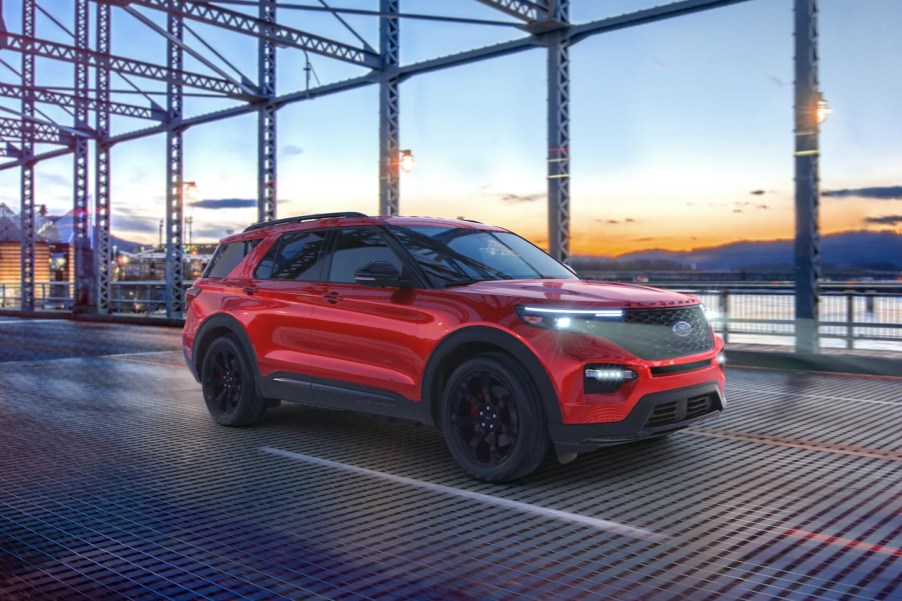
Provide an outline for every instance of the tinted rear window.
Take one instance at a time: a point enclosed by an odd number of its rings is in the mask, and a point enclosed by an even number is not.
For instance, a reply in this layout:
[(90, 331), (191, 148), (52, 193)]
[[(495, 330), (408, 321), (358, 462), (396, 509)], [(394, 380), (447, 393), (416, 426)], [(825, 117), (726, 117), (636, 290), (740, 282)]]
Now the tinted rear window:
[(217, 249), (213, 257), (204, 272), (203, 277), (216, 278), (226, 277), (238, 264), (261, 240), (260, 238), (250, 240), (225, 244), (221, 244)]

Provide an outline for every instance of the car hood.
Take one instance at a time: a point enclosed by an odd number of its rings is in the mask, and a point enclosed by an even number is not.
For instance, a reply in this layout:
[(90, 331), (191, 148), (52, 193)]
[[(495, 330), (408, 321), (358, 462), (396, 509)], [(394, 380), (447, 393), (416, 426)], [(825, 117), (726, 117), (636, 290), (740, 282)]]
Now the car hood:
[(468, 292), (518, 298), (519, 302), (579, 308), (612, 307), (653, 307), (683, 305), (692, 305), (700, 302), (697, 298), (673, 291), (644, 286), (623, 283), (565, 279), (538, 279), (536, 280), (507, 280), (479, 282), (456, 289), (462, 292)]

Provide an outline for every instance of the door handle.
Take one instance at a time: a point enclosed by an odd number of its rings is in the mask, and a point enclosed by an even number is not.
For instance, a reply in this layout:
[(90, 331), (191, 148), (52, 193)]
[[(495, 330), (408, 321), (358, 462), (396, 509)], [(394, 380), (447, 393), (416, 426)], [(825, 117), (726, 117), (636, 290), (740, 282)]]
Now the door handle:
[(339, 297), (338, 293), (333, 292), (322, 295), (324, 296), (322, 297), (331, 304), (335, 304), (339, 301)]
[(248, 286), (241, 289), (248, 295), (252, 295), (259, 289), (255, 286)]

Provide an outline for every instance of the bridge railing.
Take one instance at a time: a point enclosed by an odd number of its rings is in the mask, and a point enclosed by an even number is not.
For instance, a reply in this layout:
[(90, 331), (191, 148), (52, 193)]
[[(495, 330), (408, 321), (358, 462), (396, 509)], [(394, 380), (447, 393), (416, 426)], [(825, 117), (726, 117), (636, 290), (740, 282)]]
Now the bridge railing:
[[(792, 282), (767, 283), (759, 282), (740, 283), (645, 282), (641, 283), (696, 295), (706, 304), (710, 319), (716, 330), (729, 342), (792, 345), (794, 338), (794, 291)], [(819, 330), (823, 347), (863, 348), (902, 351), (902, 282), (859, 282), (855, 283), (826, 283), (821, 286), (821, 296)], [(165, 316), (165, 284), (159, 280), (113, 282), (111, 308), (113, 313), (153, 318)], [(40, 282), (35, 284), (36, 310), (68, 312), (74, 309), (73, 288), (71, 282)], [(20, 309), (20, 286), (18, 282), (0, 282), (0, 309), (15, 310)], [(186, 290), (192, 283), (186, 281), (182, 284)]]

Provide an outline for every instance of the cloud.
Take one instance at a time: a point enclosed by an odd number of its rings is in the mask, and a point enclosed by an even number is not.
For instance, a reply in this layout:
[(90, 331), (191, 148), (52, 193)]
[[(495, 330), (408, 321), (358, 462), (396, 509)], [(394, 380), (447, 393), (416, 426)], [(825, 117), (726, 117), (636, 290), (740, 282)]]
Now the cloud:
[(782, 88), (786, 86), (786, 82), (781, 78), (777, 76), (772, 75), (768, 75), (770, 76), (767, 76), (769, 80), (777, 86)]
[(744, 211), (741, 209), (737, 208), (733, 210), (733, 213), (741, 213)]
[(113, 214), (112, 219), (112, 223), (114, 232), (121, 231), (126, 231), (148, 233), (158, 233), (159, 229), (160, 219), (118, 214)]
[(500, 201), (508, 202), (531, 202), (545, 198), (546, 196), (544, 192), (536, 193), (521, 195), (510, 193), (499, 194)]
[(37, 176), (38, 180), (43, 184), (71, 187), (72, 186), (72, 182), (71, 178), (55, 173), (41, 173), (39, 172)]
[(760, 209), (765, 210), (769, 209), (769, 206), (766, 204), (760, 204), (756, 205), (756, 208)]
[(646, 242), (655, 240), (657, 238), (651, 237), (643, 237), (641, 238), (637, 238), (633, 239), (633, 241), (638, 242)]
[(234, 233), (241, 231), (250, 224), (244, 223), (227, 222), (209, 226), (199, 227), (195, 227), (193, 233), (195, 240), (202, 239), (211, 239), (218, 240)]
[(759, 189), (758, 190), (754, 190), (749, 193), (752, 195), (754, 195), (758, 196), (762, 195), (767, 194), (767, 191)]
[(290, 144), (282, 147), (281, 152), (282, 157), (289, 157), (296, 156), (300, 155), (304, 153), (304, 149), (296, 145)]
[(830, 190), (822, 192), (822, 196), (826, 197), (837, 198), (853, 197), (886, 200), (902, 200), (902, 185), (895, 186), (875, 187), (869, 187), (852, 189)]
[(257, 199), (225, 198), (223, 199), (203, 199), (190, 203), (192, 207), (201, 208), (220, 209), (252, 208), (257, 206)]
[(902, 215), (887, 215), (889, 216), (871, 217), (866, 217), (865, 222), (870, 224), (893, 225), (902, 224)]
[(635, 223), (636, 221), (636, 219), (632, 218), (626, 218), (624, 221), (627, 223)]

